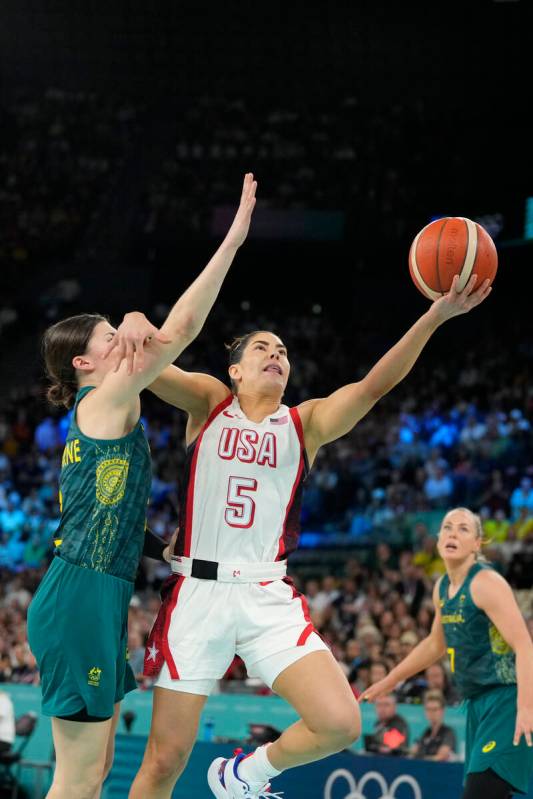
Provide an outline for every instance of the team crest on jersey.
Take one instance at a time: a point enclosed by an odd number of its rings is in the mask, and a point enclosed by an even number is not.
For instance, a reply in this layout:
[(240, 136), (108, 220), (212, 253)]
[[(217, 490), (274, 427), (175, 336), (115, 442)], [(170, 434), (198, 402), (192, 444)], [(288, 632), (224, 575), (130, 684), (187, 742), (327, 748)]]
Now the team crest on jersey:
[(482, 747), (482, 752), (484, 753), (488, 753), (492, 751), (497, 746), (496, 741), (492, 740), (486, 744)]
[(105, 505), (115, 505), (123, 498), (129, 469), (129, 461), (121, 458), (104, 459), (98, 466), (96, 472), (96, 496), (98, 501)]
[(98, 667), (92, 667), (88, 672), (88, 684), (95, 687), (99, 687), (102, 670)]
[(489, 628), (489, 635), (492, 652), (497, 655), (506, 655), (510, 653), (512, 649), (496, 627), (495, 625), (491, 624)]
[(464, 603), (466, 600), (466, 596), (465, 594), (461, 594), (459, 598), (460, 603)]

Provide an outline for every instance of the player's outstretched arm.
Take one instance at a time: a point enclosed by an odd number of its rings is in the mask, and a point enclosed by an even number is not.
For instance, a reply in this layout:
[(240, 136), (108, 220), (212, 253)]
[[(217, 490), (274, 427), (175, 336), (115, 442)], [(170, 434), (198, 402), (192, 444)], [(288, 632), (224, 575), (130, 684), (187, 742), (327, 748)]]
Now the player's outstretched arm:
[(99, 390), (100, 395), (108, 394), (121, 403), (132, 399), (144, 388), (153, 382), (163, 369), (175, 360), (179, 355), (198, 335), (213, 305), (238, 249), (246, 239), (254, 207), (257, 184), (252, 173), (245, 175), (239, 208), (232, 224), (223, 242), (202, 272), (175, 304), (160, 330), (152, 326), (144, 316), (138, 313), (128, 314), (119, 328), (104, 357), (108, 357), (115, 349), (116, 368), (106, 376)]
[(474, 290), (477, 275), (473, 275), (461, 293), (457, 289), (458, 277), (454, 278), (450, 292), (437, 300), (432, 305), (394, 346), (382, 357), (361, 381), (344, 386), (325, 398), (303, 403), (301, 407), (306, 443), (311, 452), (349, 432), (377, 401), (393, 389), (408, 374), (430, 338), (440, 325), (455, 316), (468, 312), (482, 302), (492, 292), (487, 279), (475, 292)]
[(218, 379), (210, 375), (202, 373), (187, 372), (171, 364), (147, 388), (163, 401), (187, 412), (198, 424), (202, 424), (209, 415), (211, 411), (231, 393), (228, 387)]
[(472, 581), (471, 588), (472, 599), (479, 608), (484, 611), (507, 643), (516, 653), (517, 684), (518, 688), (516, 725), (513, 743), (517, 746), (523, 734), (528, 745), (532, 746), (533, 720), (533, 682), (531, 678), (533, 671), (533, 643), (511, 588), (505, 579), (492, 570), (483, 570), (476, 575)]
[(415, 647), (404, 660), (391, 670), (385, 678), (375, 683), (365, 690), (359, 700), (372, 702), (381, 695), (389, 693), (399, 684), (414, 675), (419, 673), (443, 657), (446, 653), (446, 643), (442, 626), (439, 602), (439, 580), (434, 587), (433, 598), (435, 606), (435, 616), (430, 634)]

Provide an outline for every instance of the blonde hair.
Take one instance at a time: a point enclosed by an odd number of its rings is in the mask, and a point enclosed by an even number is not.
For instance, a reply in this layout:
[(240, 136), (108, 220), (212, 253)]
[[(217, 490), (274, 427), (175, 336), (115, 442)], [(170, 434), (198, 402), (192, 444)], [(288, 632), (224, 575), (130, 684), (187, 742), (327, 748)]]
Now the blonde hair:
[[(451, 513), (456, 512), (463, 512), (469, 514), (473, 521), (476, 535), (476, 539), (479, 539), (481, 543), (481, 547), (485, 546), (491, 543), (491, 540), (484, 537), (484, 533), (482, 524), (481, 517), (470, 509), (465, 507), (456, 507), (447, 511), (447, 512), (443, 520)], [(487, 563), (489, 562), (482, 552), (481, 550), (475, 553), (475, 558), (477, 562), (482, 562)]]

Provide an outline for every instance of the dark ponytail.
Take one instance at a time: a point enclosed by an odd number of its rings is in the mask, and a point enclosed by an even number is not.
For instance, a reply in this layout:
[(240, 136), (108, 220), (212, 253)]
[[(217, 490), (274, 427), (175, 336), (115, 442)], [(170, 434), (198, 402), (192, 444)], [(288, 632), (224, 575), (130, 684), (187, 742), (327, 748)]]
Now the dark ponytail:
[(61, 321), (48, 328), (43, 335), (42, 348), (45, 364), (46, 374), (51, 384), (47, 391), (47, 399), (52, 405), (70, 408), (74, 405), (74, 401), (79, 388), (77, 375), (71, 360), (76, 356), (86, 354), (89, 341), (96, 325), (103, 321), (108, 321), (105, 317), (98, 314), (80, 314)]

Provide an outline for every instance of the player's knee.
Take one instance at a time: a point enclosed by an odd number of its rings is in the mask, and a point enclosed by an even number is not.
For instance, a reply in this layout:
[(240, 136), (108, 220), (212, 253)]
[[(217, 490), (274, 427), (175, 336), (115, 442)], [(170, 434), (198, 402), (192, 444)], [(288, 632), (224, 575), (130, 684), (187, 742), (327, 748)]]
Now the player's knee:
[(93, 799), (94, 795), (102, 783), (102, 775), (100, 770), (94, 769), (80, 774), (74, 779), (62, 780), (60, 775), (54, 778), (54, 786), (60, 791), (61, 795), (68, 796), (74, 796), (78, 799)]
[(321, 734), (325, 737), (339, 750), (344, 748), (355, 742), (359, 737), (361, 733), (361, 721), (357, 708), (339, 708), (328, 714), (321, 725)]
[(147, 748), (144, 766), (150, 773), (151, 778), (155, 781), (165, 782), (174, 777), (177, 777), (182, 772), (186, 765), (192, 749), (192, 745), (184, 742), (175, 741), (168, 745), (159, 745), (153, 744)]

